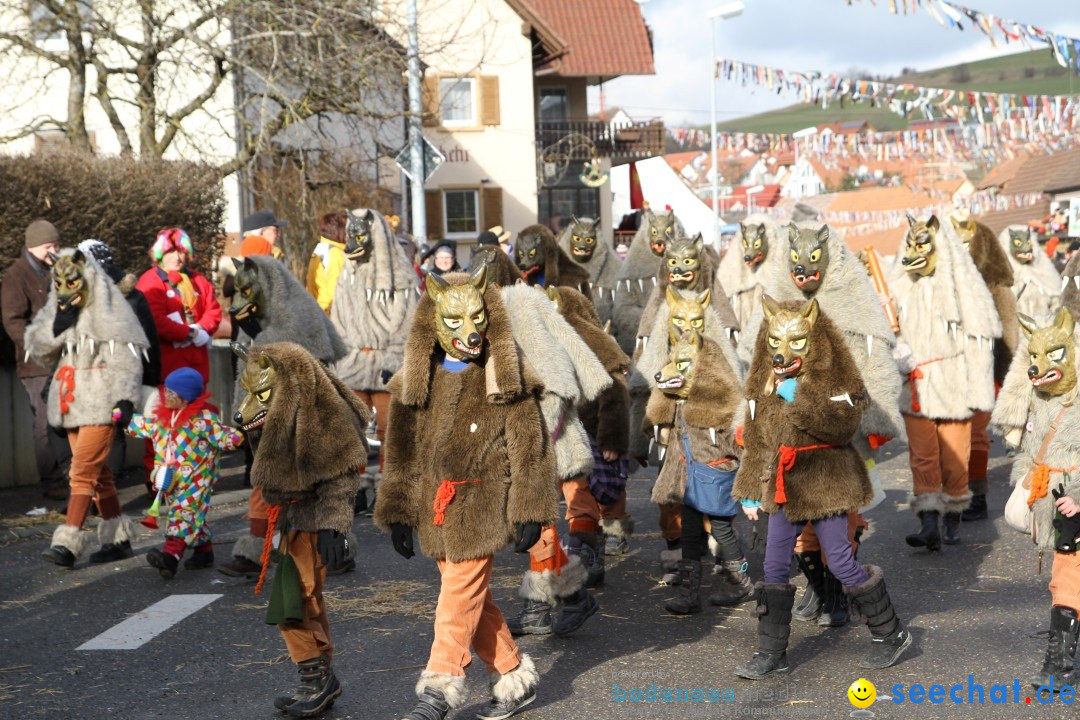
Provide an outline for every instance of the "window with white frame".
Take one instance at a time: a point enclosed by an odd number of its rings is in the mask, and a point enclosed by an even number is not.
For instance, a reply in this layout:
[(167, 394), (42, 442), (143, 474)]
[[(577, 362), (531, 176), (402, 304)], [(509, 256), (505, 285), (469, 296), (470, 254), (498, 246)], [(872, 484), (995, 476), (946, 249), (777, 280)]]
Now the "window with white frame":
[(476, 79), (469, 77), (440, 78), (440, 112), (442, 125), (447, 127), (464, 126), (474, 126), (478, 124), (477, 116)]
[(479, 212), (478, 191), (470, 189), (444, 190), (444, 201), (445, 225), (447, 237), (475, 237), (479, 232)]

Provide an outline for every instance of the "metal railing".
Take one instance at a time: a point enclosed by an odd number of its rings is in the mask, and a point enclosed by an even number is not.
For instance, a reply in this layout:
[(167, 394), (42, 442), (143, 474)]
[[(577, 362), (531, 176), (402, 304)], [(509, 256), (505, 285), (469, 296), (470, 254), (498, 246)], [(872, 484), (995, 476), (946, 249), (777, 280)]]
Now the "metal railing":
[(556, 144), (570, 136), (581, 136), (588, 140), (588, 144), (576, 143), (572, 160), (589, 160), (590, 145), (596, 157), (611, 158), (614, 165), (664, 154), (664, 123), (659, 119), (642, 122), (615, 123), (593, 120), (540, 121), (536, 123), (536, 138), (538, 147), (542, 149)]

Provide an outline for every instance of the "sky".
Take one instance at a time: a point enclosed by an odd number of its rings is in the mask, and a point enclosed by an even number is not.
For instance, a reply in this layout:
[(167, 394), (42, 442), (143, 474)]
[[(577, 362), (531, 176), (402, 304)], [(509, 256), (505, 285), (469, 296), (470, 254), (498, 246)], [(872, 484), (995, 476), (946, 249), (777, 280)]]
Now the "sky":
[[(736, 18), (715, 21), (717, 56), (791, 70), (842, 73), (857, 66), (877, 74), (896, 75), (904, 66), (924, 70), (1016, 52), (1024, 47), (1015, 43), (996, 49), (984, 34), (969, 27), (962, 32), (939, 25), (923, 8), (913, 15), (892, 15), (888, 10), (888, 0), (861, 0), (847, 6), (847, 0), (745, 0), (745, 12)], [(709, 121), (710, 97), (710, 21), (706, 19), (708, 11), (726, 0), (646, 0), (640, 4), (654, 35), (655, 76), (622, 76), (603, 85), (605, 107), (621, 106), (637, 121), (661, 116), (669, 126), (706, 125)], [(1080, 2), (1076, 0), (967, 0), (961, 5), (1073, 37), (1080, 37)], [(792, 98), (748, 89), (722, 80), (717, 86), (718, 123), (792, 104)], [(599, 107), (599, 89), (590, 90), (590, 112)]]

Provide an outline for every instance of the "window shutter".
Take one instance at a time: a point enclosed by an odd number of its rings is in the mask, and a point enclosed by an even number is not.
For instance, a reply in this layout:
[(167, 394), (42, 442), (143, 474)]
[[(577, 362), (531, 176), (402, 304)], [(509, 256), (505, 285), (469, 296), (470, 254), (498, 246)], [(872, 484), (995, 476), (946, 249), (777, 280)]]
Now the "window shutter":
[(482, 191), (483, 209), (483, 226), (479, 229), (482, 231), (503, 224), (503, 192), (502, 188), (496, 187), (484, 187)]
[(500, 125), (499, 76), (486, 75), (479, 78), (480, 90), (480, 125)]
[(439, 77), (432, 75), (428, 75), (423, 78), (422, 87), (422, 125), (428, 127), (434, 127), (440, 125), (439, 110), (440, 101), (439, 90)]
[(437, 240), (444, 237), (443, 219), (443, 198), (441, 190), (429, 190), (425, 192), (425, 201), (427, 232), (428, 240)]

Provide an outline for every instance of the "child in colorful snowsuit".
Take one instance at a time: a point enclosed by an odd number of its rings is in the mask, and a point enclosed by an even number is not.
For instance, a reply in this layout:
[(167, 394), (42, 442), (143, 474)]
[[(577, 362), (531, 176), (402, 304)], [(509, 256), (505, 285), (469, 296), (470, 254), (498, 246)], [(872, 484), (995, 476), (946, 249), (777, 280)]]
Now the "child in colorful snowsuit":
[(208, 402), (209, 393), (205, 392), (201, 373), (191, 368), (183, 366), (168, 375), (151, 412), (146, 414), (134, 414), (130, 403), (120, 403), (114, 411), (114, 422), (129, 435), (146, 439), (153, 444), (155, 457), (153, 483), (162, 500), (167, 500), (168, 506), (164, 548), (149, 551), (146, 559), (166, 579), (172, 578), (186, 549), (192, 547), (195, 553), (185, 563), (186, 570), (213, 567), (214, 559), (210, 533), (206, 520), (213, 487), (218, 478), (218, 459), (221, 451), (231, 451), (243, 443), (243, 435), (221, 423), (215, 407)]

